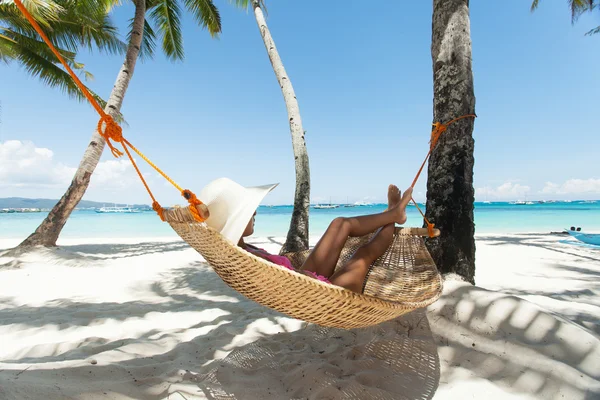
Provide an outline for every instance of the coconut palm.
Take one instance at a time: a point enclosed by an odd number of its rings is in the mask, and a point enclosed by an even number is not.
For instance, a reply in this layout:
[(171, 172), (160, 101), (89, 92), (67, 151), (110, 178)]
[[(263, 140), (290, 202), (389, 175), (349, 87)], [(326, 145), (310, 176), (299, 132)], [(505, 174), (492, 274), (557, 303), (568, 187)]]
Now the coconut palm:
[(231, 0), (238, 6), (243, 8), (252, 7), (257, 24), (265, 46), (276, 77), (281, 88), (287, 110), (292, 141), (292, 145), (295, 162), (296, 185), (293, 212), (286, 240), (280, 252), (294, 252), (308, 249), (309, 212), (310, 196), (310, 179), (309, 160), (306, 147), (305, 137), (297, 99), (293, 87), (282, 62), (266, 22), (263, 10), (265, 5), (263, 0)]
[[(177, 0), (131, 0), (135, 7), (134, 16), (131, 21), (126, 55), (104, 111), (116, 119), (119, 112), (130, 81), (133, 75), (138, 57), (141, 53), (149, 57), (153, 56), (157, 35), (162, 36), (161, 47), (169, 59), (180, 60), (184, 57), (181, 29), (182, 8)], [(91, 176), (99, 161), (105, 145), (105, 139), (95, 130), (73, 179), (66, 192), (35, 231), (17, 247), (24, 248), (36, 245), (55, 246), (60, 233), (70, 215), (83, 196), (89, 185)], [(221, 30), (220, 14), (211, 0), (184, 0), (185, 6), (199, 24), (207, 29), (211, 35), (216, 36)], [(105, 5), (112, 6), (121, 4), (120, 0), (104, 0)]]
[[(75, 60), (76, 53), (83, 47), (94, 48), (111, 53), (124, 52), (125, 46), (117, 37), (117, 30), (112, 24), (104, 6), (95, 1), (77, 2), (61, 0), (30, 0), (23, 3), (36, 20), (43, 28), (73, 70), (78, 70), (86, 78), (90, 78), (91, 74), (83, 69), (83, 65)], [(59, 88), (71, 96), (83, 100), (84, 96), (67, 73), (61, 68), (58, 60), (45, 44), (11, 0), (0, 0), (0, 60), (6, 64), (17, 63), (33, 76), (37, 77), (49, 86)], [(105, 102), (94, 94), (97, 100), (104, 106)]]
[[(428, 247), (441, 272), (456, 272), (474, 284), (475, 260), (474, 219), (474, 198), (473, 175), (474, 158), (473, 119), (467, 117), (449, 126), (447, 131), (443, 133), (431, 155), (428, 168), (426, 215), (442, 232), (439, 238), (428, 240)], [(433, 0), (432, 35), (432, 55), (434, 78), (434, 92), (433, 117), (435, 122), (446, 122), (456, 117), (468, 114), (474, 114), (475, 108), (470, 31), (469, 0)]]
[[(600, 3), (596, 0), (568, 0), (569, 6), (571, 13), (572, 23), (576, 22), (576, 21), (583, 13), (587, 12), (591, 12), (598, 7)], [(587, 32), (586, 35), (596, 34), (600, 32), (600, 26), (599, 26)], [(539, 0), (534, 0), (531, 7), (531, 11), (535, 11), (539, 5)]]

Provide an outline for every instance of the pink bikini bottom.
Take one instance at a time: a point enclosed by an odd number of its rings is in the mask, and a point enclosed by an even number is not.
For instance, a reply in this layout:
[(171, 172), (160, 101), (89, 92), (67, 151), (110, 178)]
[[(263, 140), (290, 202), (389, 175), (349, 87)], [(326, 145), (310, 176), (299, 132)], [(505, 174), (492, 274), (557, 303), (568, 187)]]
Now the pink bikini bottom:
[(328, 278), (325, 277), (314, 272), (305, 270), (298, 270), (296, 271), (307, 275), (313, 278), (323, 282), (326, 283), (331, 284), (331, 283)]

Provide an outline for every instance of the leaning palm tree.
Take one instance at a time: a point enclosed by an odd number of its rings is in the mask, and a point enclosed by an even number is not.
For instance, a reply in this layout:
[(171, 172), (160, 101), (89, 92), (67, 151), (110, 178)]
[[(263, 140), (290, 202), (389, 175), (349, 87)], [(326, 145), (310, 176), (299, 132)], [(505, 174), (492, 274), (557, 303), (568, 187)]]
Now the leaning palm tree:
[[(600, 3), (596, 0), (568, 0), (570, 10), (571, 14), (572, 23), (575, 23), (580, 16), (586, 12), (592, 12), (595, 8), (599, 8)], [(587, 32), (586, 35), (590, 35), (600, 33), (600, 26), (599, 26)], [(531, 7), (531, 11), (535, 11), (539, 5), (539, 0), (534, 0)]]
[[(441, 236), (428, 241), (428, 247), (441, 272), (455, 272), (474, 284), (475, 260), (474, 219), (474, 199), (473, 176), (474, 158), (473, 119), (467, 118), (450, 125), (440, 138), (431, 155), (428, 168), (426, 215), (441, 231)], [(433, 115), (434, 121), (443, 123), (461, 115), (474, 114), (475, 102), (472, 67), (469, 8), (469, 0), (433, 0), (432, 35), (432, 44), (431, 48), (434, 74), (434, 94)]]
[(305, 137), (297, 99), (293, 87), (285, 69), (267, 25), (263, 11), (264, 6), (264, 0), (233, 0), (237, 6), (245, 8), (251, 5), (262, 38), (275, 74), (282, 91), (287, 110), (292, 141), (292, 145), (295, 162), (296, 186), (295, 191), (293, 212), (286, 240), (280, 252), (295, 252), (308, 249), (310, 189), (310, 179), (309, 160), (306, 147)]
[[(91, 74), (83, 69), (83, 64), (77, 62), (75, 58), (77, 52), (81, 47), (94, 48), (111, 53), (123, 53), (126, 46), (117, 38), (117, 30), (112, 24), (104, 6), (96, 1), (78, 2), (63, 0), (30, 0), (24, 3), (31, 14), (44, 30), (72, 69), (79, 71), (86, 78), (90, 78)], [(0, 0), (0, 60), (8, 65), (15, 63), (21, 66), (30, 74), (48, 85), (62, 90), (73, 97), (83, 101), (84, 97), (68, 74), (59, 66), (60, 62), (40, 38), (24, 16), (19, 11), (11, 0)], [(105, 102), (92, 92), (97, 101), (104, 106)]]
[[(183, 59), (184, 55), (180, 22), (182, 10), (177, 0), (132, 0), (135, 7), (134, 16), (131, 21), (125, 60), (120, 70), (104, 111), (114, 119), (118, 116), (139, 55), (153, 56), (156, 36), (153, 24), (162, 36), (162, 49), (169, 58), (175, 60)], [(68, 218), (83, 196), (89, 185), (90, 179), (99, 161), (105, 145), (105, 139), (95, 130), (71, 183), (66, 192), (35, 231), (17, 247), (24, 248), (37, 245), (54, 246)], [(185, 5), (200, 25), (208, 29), (209, 33), (214, 36), (221, 31), (220, 15), (212, 0), (185, 0)], [(120, 0), (103, 0), (108, 4), (121, 4)], [(150, 18), (146, 20), (147, 10)]]

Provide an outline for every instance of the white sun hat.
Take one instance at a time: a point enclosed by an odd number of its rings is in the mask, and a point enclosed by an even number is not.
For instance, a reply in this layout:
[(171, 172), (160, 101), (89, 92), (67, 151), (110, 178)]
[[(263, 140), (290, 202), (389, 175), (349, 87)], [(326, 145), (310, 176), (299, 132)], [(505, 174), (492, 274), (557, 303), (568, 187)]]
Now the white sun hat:
[(251, 187), (244, 187), (237, 183), (227, 178), (219, 178), (206, 185), (199, 193), (198, 197), (209, 209), (210, 215), (206, 221), (207, 225), (219, 232), (234, 244), (237, 245), (245, 229), (263, 198), (273, 189), (279, 184), (274, 184)]

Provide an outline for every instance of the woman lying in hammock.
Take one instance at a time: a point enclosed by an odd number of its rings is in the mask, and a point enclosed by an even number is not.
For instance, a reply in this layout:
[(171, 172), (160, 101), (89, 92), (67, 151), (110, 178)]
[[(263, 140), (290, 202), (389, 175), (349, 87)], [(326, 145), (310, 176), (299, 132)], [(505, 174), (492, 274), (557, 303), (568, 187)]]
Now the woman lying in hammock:
[[(396, 186), (390, 185), (388, 189), (388, 208), (382, 213), (352, 217), (341, 217), (335, 218), (309, 255), (299, 271), (316, 279), (360, 293), (370, 265), (385, 252), (392, 242), (393, 238), (395, 223), (402, 224), (406, 221), (406, 207), (411, 198), (412, 187), (405, 191), (403, 197)], [(244, 187), (226, 178), (222, 178), (207, 184), (198, 197), (207, 205), (210, 215), (205, 222), (231, 241), (250, 253), (284, 267), (294, 270), (291, 261), (284, 256), (274, 255), (264, 250), (244, 242), (244, 238), (253, 234), (256, 209), (264, 196), (278, 185), (271, 185), (255, 187)], [(342, 268), (334, 273), (337, 262), (348, 237), (358, 237), (378, 231), (368, 243), (358, 249)]]

